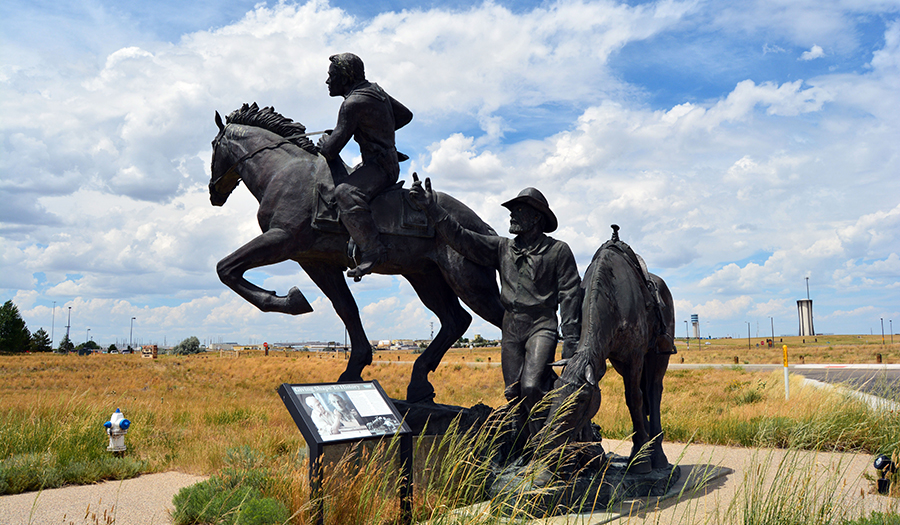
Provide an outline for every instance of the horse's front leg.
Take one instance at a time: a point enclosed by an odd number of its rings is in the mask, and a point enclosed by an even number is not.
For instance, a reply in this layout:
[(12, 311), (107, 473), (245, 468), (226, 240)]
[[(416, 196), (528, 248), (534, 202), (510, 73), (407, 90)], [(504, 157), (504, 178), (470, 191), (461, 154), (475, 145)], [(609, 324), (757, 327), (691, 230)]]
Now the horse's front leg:
[(438, 316), (440, 324), (440, 330), (425, 350), (415, 361), (410, 381), (407, 390), (407, 402), (429, 402), (433, 400), (435, 391), (428, 379), (428, 374), (436, 369), (446, 352), (456, 340), (463, 335), (471, 323), (472, 317), (460, 305), (458, 298), (437, 269), (421, 274), (408, 274), (404, 276), (410, 283), (425, 306)]
[(239, 295), (262, 311), (267, 312), (278, 312), (296, 315), (312, 312), (312, 308), (301, 292), (295, 287), (291, 288), (286, 296), (279, 296), (273, 291), (266, 290), (247, 281), (243, 276), (246, 271), (253, 268), (275, 264), (288, 259), (294, 245), (292, 238), (285, 230), (271, 229), (247, 243), (217, 263), (217, 272), (220, 280)]
[(362, 381), (361, 371), (372, 362), (372, 349), (364, 330), (359, 314), (358, 306), (349, 289), (341, 268), (320, 263), (306, 262), (300, 262), (305, 272), (328, 298), (347, 329), (351, 345), (351, 351), (346, 370), (342, 373), (338, 380), (339, 382)]

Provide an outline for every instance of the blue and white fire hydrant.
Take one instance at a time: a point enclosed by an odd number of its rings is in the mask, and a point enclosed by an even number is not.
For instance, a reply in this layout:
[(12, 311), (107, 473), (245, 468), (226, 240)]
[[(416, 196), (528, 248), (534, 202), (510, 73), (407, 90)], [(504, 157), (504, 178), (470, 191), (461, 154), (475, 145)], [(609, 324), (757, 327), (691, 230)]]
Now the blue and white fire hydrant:
[(125, 419), (118, 407), (109, 420), (104, 424), (110, 439), (107, 450), (113, 452), (124, 452), (126, 449), (124, 437), (131, 423), (128, 419)]

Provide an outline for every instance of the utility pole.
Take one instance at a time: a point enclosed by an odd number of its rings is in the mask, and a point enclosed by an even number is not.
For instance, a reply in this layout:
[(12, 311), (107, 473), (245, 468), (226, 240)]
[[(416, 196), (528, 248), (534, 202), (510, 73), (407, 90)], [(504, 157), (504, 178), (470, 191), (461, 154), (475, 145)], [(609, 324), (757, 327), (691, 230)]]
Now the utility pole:
[(53, 346), (54, 335), (55, 319), (55, 307), (56, 301), (53, 301), (52, 317), (51, 328), (51, 350)]
[(71, 323), (70, 324), (71, 318), (71, 312), (72, 306), (68, 307), (68, 315), (66, 335), (66, 339), (69, 340), (70, 329)]
[(132, 317), (131, 319), (130, 338), (129, 347), (133, 349), (133, 323), (136, 318), (137, 317)]

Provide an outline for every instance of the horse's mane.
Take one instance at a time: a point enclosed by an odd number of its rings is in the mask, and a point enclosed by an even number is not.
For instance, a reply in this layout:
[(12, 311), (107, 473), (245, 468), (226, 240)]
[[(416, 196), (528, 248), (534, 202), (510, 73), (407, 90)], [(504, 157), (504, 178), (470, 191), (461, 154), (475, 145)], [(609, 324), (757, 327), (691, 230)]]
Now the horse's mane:
[[(259, 127), (284, 137), (306, 133), (306, 127), (302, 124), (284, 116), (275, 111), (274, 107), (265, 107), (260, 109), (255, 102), (251, 105), (244, 103), (241, 108), (230, 113), (226, 118), (226, 124), (238, 124)], [(316, 147), (308, 137), (301, 137), (290, 140), (296, 145), (311, 153), (316, 153)]]

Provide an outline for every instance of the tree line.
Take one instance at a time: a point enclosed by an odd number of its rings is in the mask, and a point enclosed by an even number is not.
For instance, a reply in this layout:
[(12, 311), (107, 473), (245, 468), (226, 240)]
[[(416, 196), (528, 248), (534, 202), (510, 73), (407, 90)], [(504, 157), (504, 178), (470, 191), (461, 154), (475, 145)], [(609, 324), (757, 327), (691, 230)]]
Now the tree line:
[(52, 350), (52, 343), (49, 335), (42, 327), (33, 333), (30, 332), (20, 314), (17, 306), (8, 299), (0, 309), (0, 353), (20, 353), (28, 351), (35, 352), (48, 352)]
[[(53, 350), (51, 338), (42, 327), (33, 333), (30, 332), (20, 314), (18, 307), (9, 299), (0, 309), (0, 353), (49, 352)], [(189, 336), (167, 352), (176, 355), (189, 355), (203, 352), (199, 339), (195, 336)], [(91, 340), (75, 346), (66, 333), (59, 345), (58, 352), (65, 353), (75, 351), (89, 353), (100, 348), (98, 344)], [(117, 351), (117, 347), (113, 344), (109, 346), (109, 352)], [(129, 345), (128, 352), (133, 351)]]

